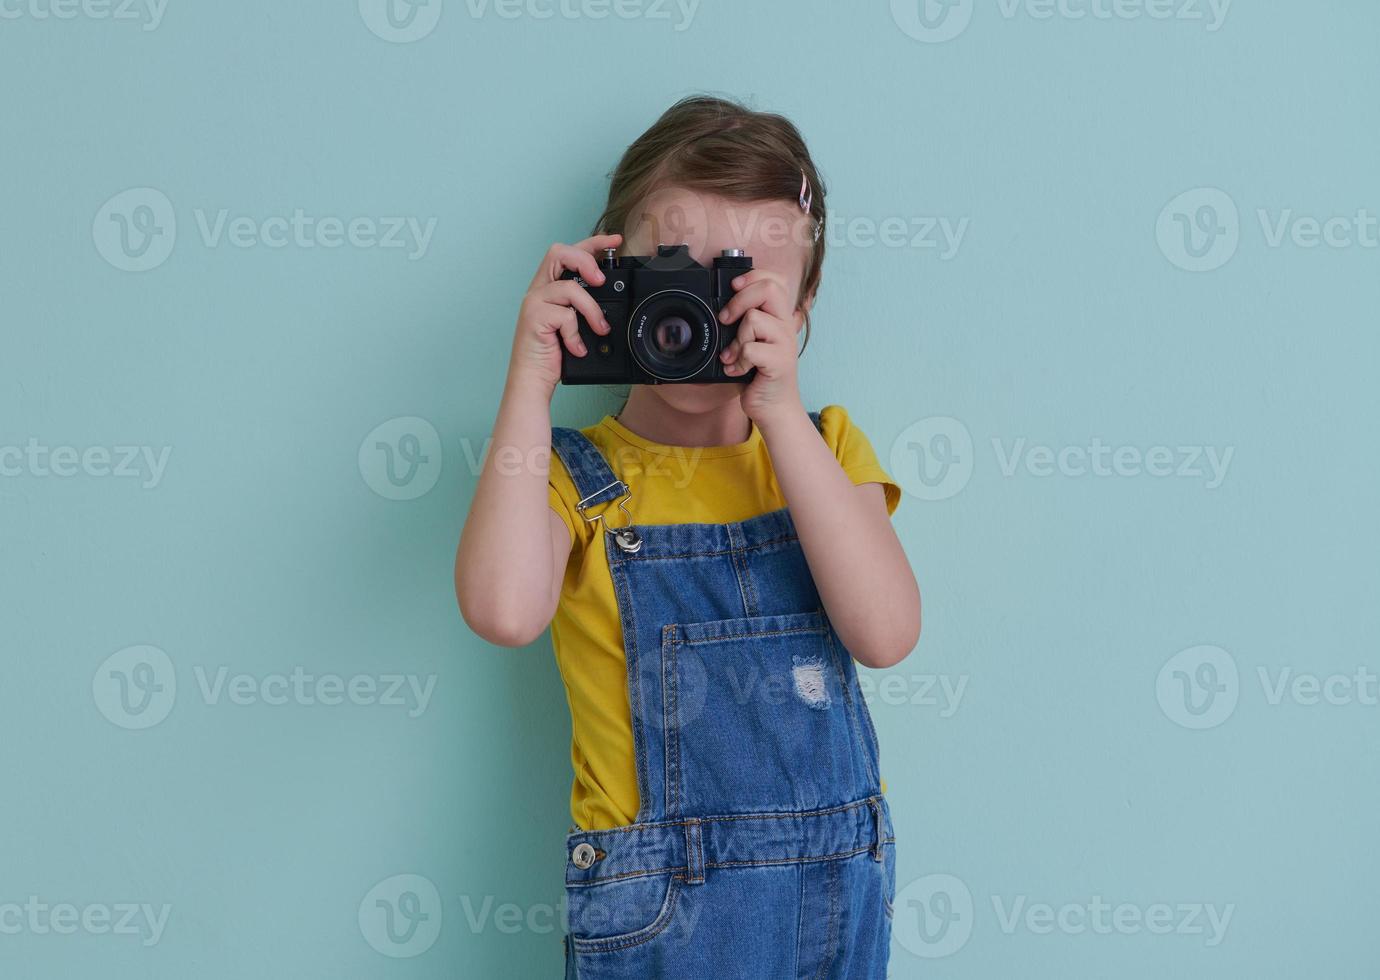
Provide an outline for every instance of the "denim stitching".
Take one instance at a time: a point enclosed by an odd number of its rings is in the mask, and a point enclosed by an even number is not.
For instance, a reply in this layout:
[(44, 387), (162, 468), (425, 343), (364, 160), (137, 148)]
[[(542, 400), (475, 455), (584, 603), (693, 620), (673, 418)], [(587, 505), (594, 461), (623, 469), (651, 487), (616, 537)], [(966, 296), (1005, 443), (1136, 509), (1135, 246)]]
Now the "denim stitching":
[[(819, 816), (824, 816), (870, 806), (871, 796), (860, 800), (827, 808), (804, 811), (783, 811), (779, 812), (767, 811), (737, 814), (725, 814), (696, 817), (701, 823), (761, 819), (807, 819)], [(608, 834), (627, 834), (643, 830), (667, 827), (683, 827), (689, 820), (666, 820), (653, 822), (640, 822), (619, 827), (593, 831), (579, 831), (579, 836), (587, 838)]]
[(687, 637), (682, 643), (689, 646), (707, 644), (723, 640), (744, 639), (758, 637), (780, 636), (800, 633), (824, 635), (825, 629), (818, 627), (790, 627), (782, 629), (747, 632), (732, 632), (707, 634), (702, 637), (696, 638)]
[[(733, 861), (701, 862), (704, 868), (725, 869), (739, 867), (762, 867), (825, 862), (842, 860), (870, 852), (873, 844), (842, 851), (819, 855), (807, 855), (796, 857)], [(689, 875), (689, 865), (679, 865), (652, 869), (628, 871), (594, 878), (568, 880), (564, 883), (569, 887), (582, 887), (630, 878), (652, 876), (669, 873)], [(883, 845), (896, 843), (894, 836), (883, 839)]]
[(680, 816), (680, 801), (679, 730), (676, 720), (678, 713), (678, 676), (676, 650), (678, 639), (675, 625), (664, 626), (661, 653), (663, 708), (663, 729), (664, 801), (666, 816)]
[(841, 885), (837, 867), (830, 867), (828, 871), (829, 909), (825, 954), (815, 975), (815, 980), (825, 976), (837, 955), (839, 939), (839, 893)]
[[(609, 939), (585, 939), (573, 938), (577, 951), (585, 944), (584, 951), (590, 953), (613, 952), (634, 947), (650, 941), (670, 926), (679, 897), (679, 889), (675, 883), (677, 877), (673, 877), (668, 896), (656, 919), (651, 924), (624, 937), (613, 937)], [(648, 930), (655, 930), (644, 935), (642, 934)]]
[[(639, 797), (637, 823), (641, 823), (649, 817), (648, 802), (650, 794), (649, 779), (646, 764), (646, 736), (643, 730), (644, 709), (640, 679), (640, 662), (636, 613), (623, 570), (614, 568), (610, 560), (610, 570), (620, 615), (625, 653), (627, 684)], [(609, 539), (606, 543), (606, 554), (611, 555), (615, 547)]]
[[(798, 542), (798, 535), (788, 535), (736, 548), (686, 552), (662, 555), (645, 554), (641, 552), (618, 555), (617, 560), (622, 563), (690, 559), (701, 559), (719, 557), (741, 553), (745, 554), (771, 545)], [(644, 531), (650, 528), (646, 525), (640, 525)]]

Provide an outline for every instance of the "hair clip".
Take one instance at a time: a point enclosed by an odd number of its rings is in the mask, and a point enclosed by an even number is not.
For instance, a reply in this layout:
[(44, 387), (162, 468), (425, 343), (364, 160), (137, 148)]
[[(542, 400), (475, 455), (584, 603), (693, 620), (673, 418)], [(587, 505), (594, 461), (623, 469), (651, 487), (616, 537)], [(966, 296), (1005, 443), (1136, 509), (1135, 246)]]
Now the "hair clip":
[(807, 214), (811, 213), (813, 201), (813, 192), (805, 172), (802, 169), (802, 183), (798, 202), (802, 210)]

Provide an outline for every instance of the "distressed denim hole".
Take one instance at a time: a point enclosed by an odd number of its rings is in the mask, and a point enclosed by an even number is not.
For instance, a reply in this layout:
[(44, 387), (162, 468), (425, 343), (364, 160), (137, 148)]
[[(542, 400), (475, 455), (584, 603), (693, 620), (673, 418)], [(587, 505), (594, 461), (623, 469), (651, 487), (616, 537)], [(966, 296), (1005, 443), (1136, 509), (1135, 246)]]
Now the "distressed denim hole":
[(820, 658), (793, 656), (793, 674), (795, 691), (798, 697), (811, 708), (818, 710), (827, 709), (831, 704), (826, 680), (824, 663)]

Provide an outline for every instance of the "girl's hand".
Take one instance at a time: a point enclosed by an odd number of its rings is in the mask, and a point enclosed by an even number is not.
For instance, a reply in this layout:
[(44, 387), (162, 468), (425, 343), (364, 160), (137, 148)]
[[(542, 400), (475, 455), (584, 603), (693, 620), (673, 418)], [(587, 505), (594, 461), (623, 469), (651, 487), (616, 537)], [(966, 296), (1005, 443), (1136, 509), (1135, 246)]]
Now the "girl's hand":
[(601, 285), (606, 279), (594, 255), (606, 248), (617, 248), (623, 236), (615, 234), (594, 236), (572, 245), (558, 243), (551, 246), (536, 273), (520, 307), (509, 370), (509, 382), (533, 382), (549, 397), (561, 378), (562, 345), (575, 356), (585, 356), (587, 351), (578, 331), (577, 314), (582, 315), (596, 334), (606, 334), (611, 330), (596, 300), (576, 281), (560, 279), (563, 272), (572, 270), (592, 285)]
[(760, 426), (778, 418), (804, 412), (797, 383), (797, 335), (803, 324), (803, 316), (789, 296), (783, 280), (778, 275), (756, 268), (733, 280), (736, 293), (720, 312), (720, 322), (729, 323), (742, 318), (736, 339), (719, 355), (729, 377), (743, 374), (754, 366), (758, 373), (744, 388), (741, 399), (745, 413)]

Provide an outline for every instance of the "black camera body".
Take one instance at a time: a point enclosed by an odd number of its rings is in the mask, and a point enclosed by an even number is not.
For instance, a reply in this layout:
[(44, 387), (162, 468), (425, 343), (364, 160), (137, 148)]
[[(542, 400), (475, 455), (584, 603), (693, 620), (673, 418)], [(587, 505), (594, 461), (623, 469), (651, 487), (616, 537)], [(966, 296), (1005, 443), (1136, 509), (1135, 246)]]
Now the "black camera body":
[(605, 250), (599, 264), (607, 280), (595, 287), (570, 271), (561, 278), (576, 280), (598, 303), (612, 330), (605, 337), (594, 332), (581, 314), (577, 326), (588, 353), (581, 358), (562, 348), (561, 382), (565, 384), (651, 384), (747, 382), (755, 375), (755, 368), (739, 376), (726, 376), (718, 354), (736, 339), (739, 323), (720, 324), (718, 314), (734, 294), (731, 281), (752, 268), (752, 260), (740, 250), (725, 250), (709, 269), (692, 260), (687, 245), (659, 245), (656, 256), (616, 256), (614, 249)]

